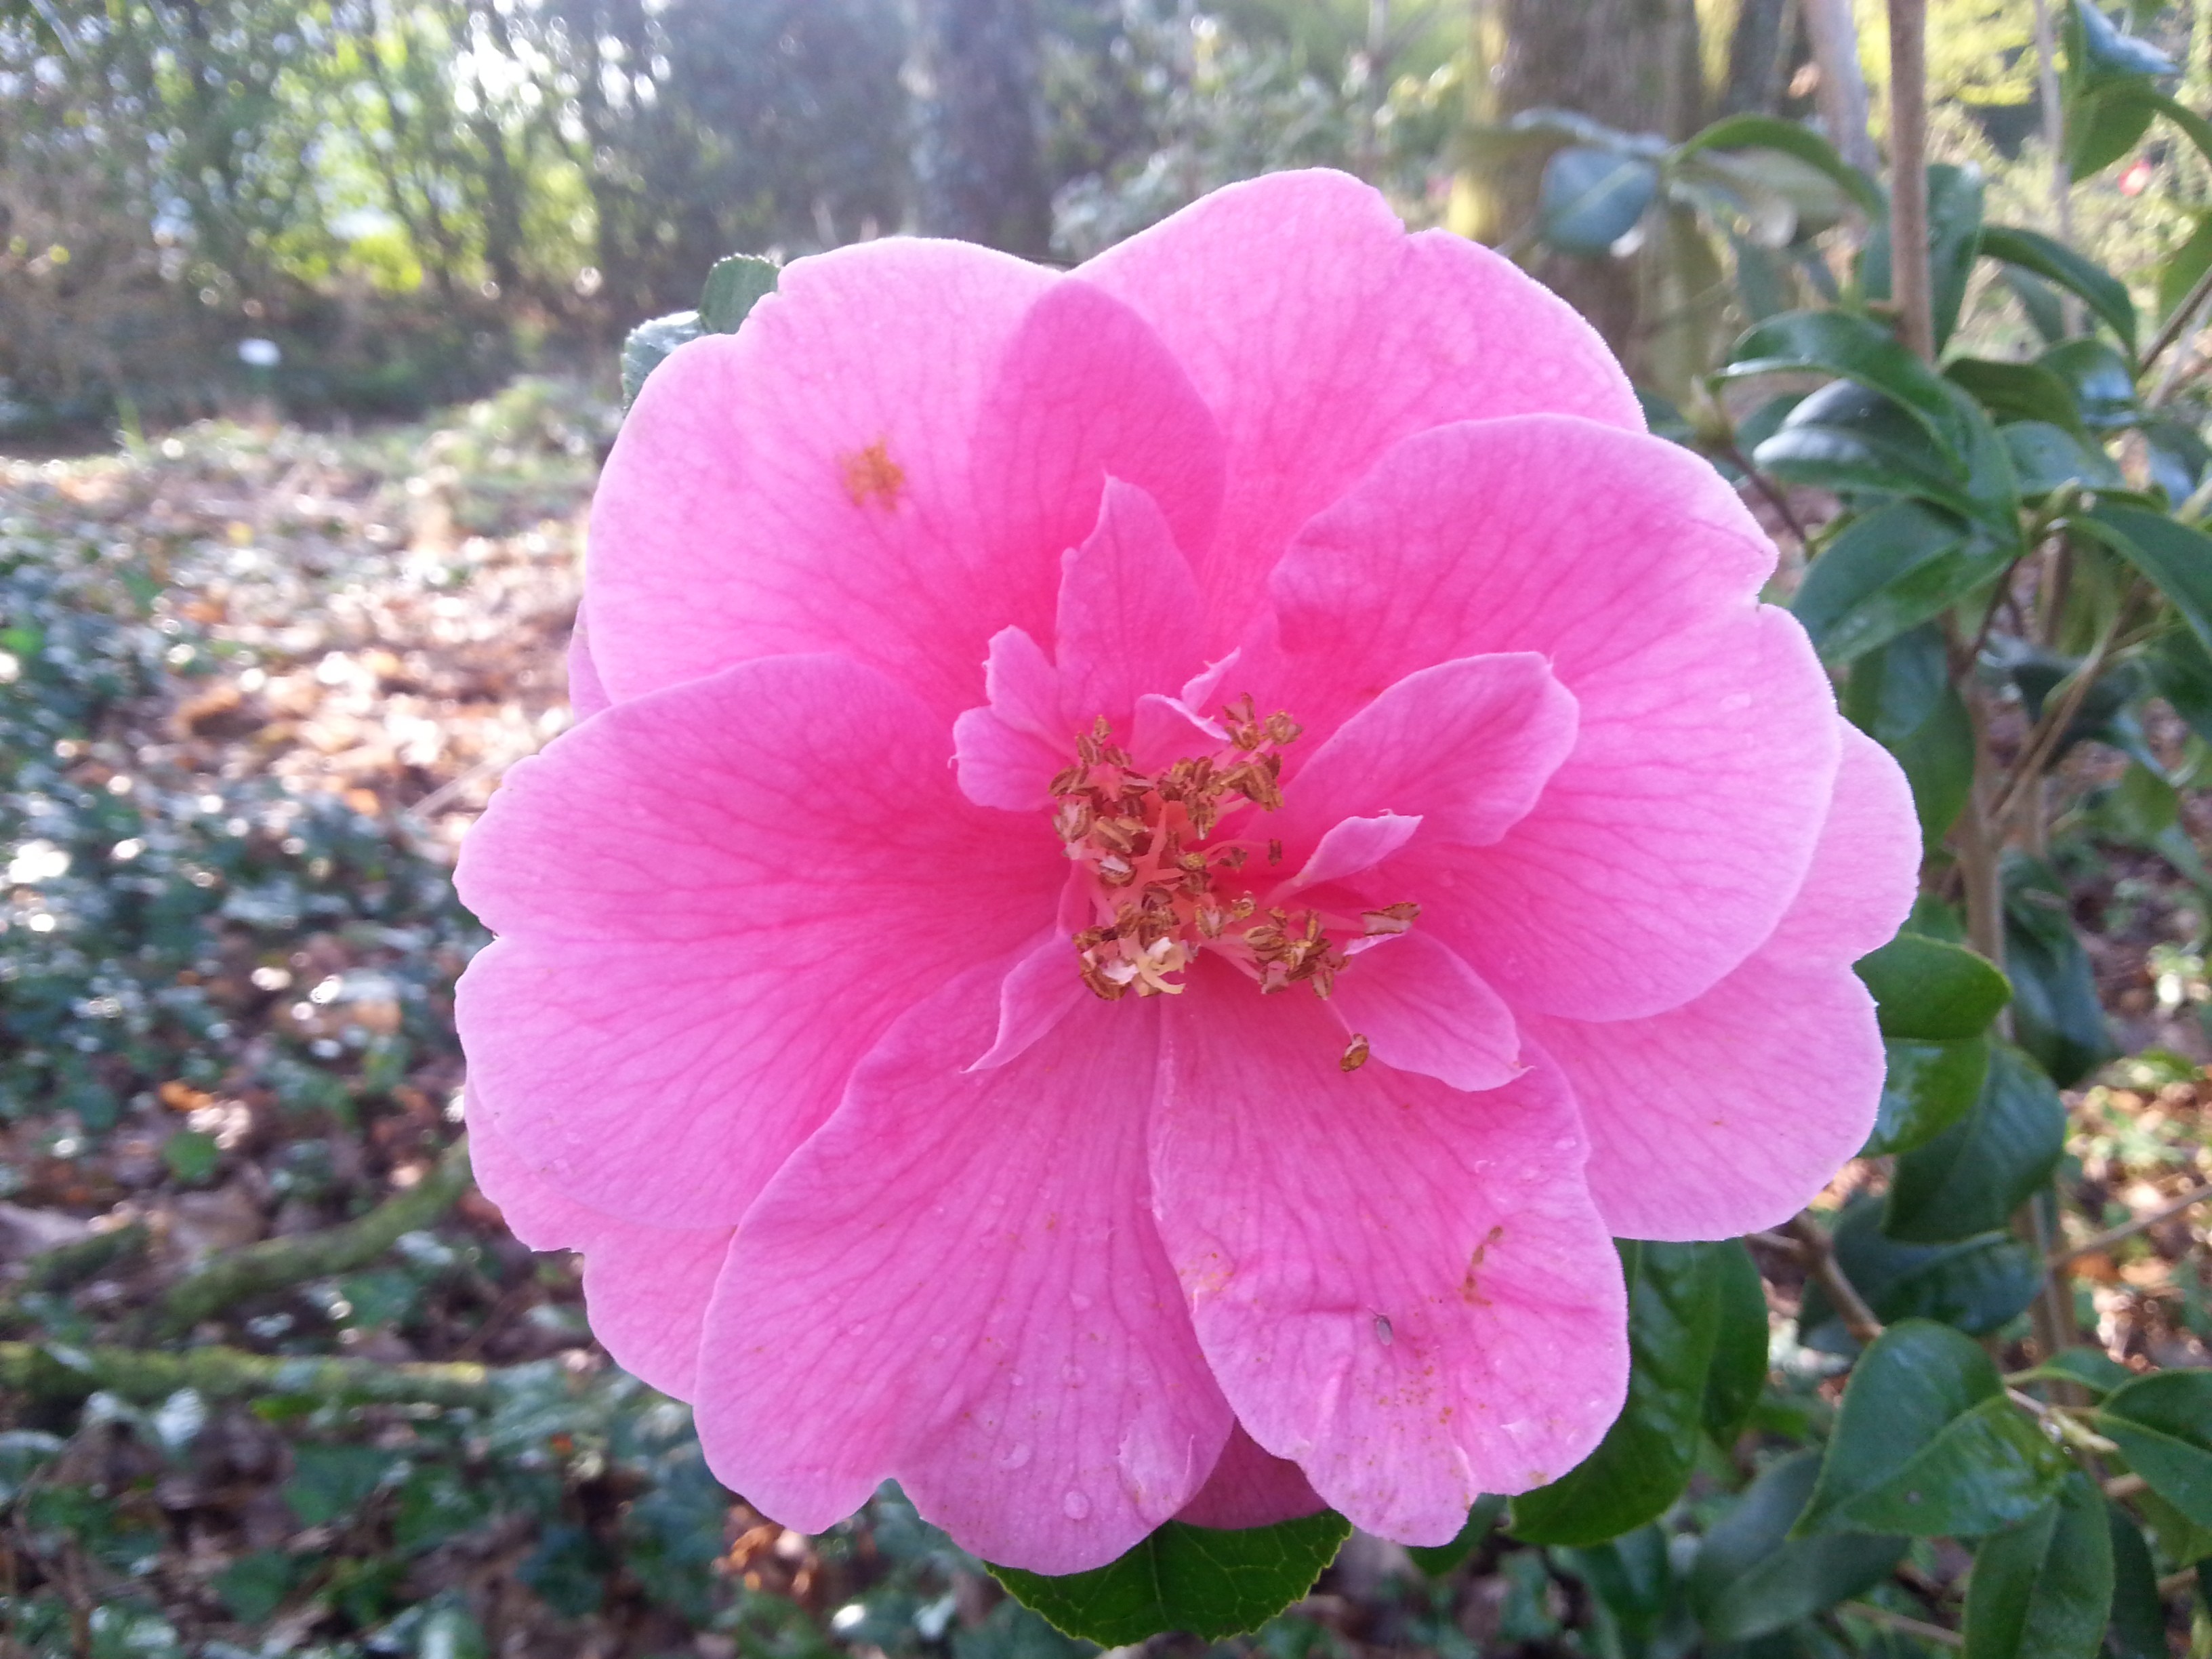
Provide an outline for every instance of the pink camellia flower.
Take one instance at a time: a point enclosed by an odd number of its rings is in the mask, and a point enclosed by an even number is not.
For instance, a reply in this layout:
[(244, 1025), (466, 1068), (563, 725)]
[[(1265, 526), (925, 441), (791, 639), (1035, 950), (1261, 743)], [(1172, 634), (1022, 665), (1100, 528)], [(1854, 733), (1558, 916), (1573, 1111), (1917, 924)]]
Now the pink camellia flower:
[(1068, 275), (963, 246), (896, 239), (795, 262), (737, 333), (686, 344), (653, 375), (608, 464), (592, 514), (576, 728), (514, 770), (465, 847), (461, 891), (496, 934), (460, 988), (479, 1177), (526, 1241), (580, 1249), (593, 1327), (621, 1364), (690, 1401), (715, 1472), (780, 1522), (817, 1531), (896, 1477), (923, 1514), (988, 1559), (1057, 1574), (1106, 1563), (1168, 1518), (1245, 1527), (1330, 1505), (1386, 1539), (1446, 1541), (1476, 1498), (1557, 1479), (1601, 1437), (1626, 1388), (1625, 1296), (1611, 1237), (1722, 1238), (1790, 1216), (1863, 1140), (1884, 1069), (1871, 1005), (1849, 964), (1890, 935), (1910, 902), (1920, 840), (1897, 768), (1844, 723), (1802, 631), (1756, 597), (1775, 555), (1729, 487), (1696, 457), (1646, 434), (1621, 371), (1573, 313), (1496, 254), (1437, 231), (1408, 236), (1375, 193), (1342, 175), (1308, 172), (1230, 187)]

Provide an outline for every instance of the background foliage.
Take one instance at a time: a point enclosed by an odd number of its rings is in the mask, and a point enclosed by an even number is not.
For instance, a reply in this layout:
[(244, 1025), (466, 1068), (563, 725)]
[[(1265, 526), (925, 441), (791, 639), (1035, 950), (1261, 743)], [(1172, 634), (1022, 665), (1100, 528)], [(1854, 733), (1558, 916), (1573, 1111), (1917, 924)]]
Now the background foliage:
[[(91, 453), (0, 463), (0, 1654), (1058, 1655), (1147, 1640), (1166, 1650), (1820, 1659), (2179, 1659), (2212, 1656), (2212, 1329), (2203, 779), (2212, 740), (2212, 501), (2203, 318), (2212, 289), (2212, 6), (2056, 7), (2046, 117), (2030, 0), (1941, 0), (1932, 8), (1928, 357), (1908, 349), (1914, 234), (1869, 144), (1891, 102), (1881, 7), (1834, 52), (1830, 0), (1458, 6), (1246, 0), (1205, 14), (1158, 0), (424, 0), (8, 2), (0, 38), (0, 415)], [(1891, 1070), (1875, 1138), (1813, 1208), (1777, 1233), (1705, 1246), (1622, 1242), (1636, 1368), (1627, 1409), (1593, 1458), (1547, 1489), (1480, 1504), (1456, 1545), (1407, 1552), (1316, 1521), (1245, 1534), (1170, 1527), (1114, 1567), (1066, 1581), (992, 1571), (919, 1521), (894, 1489), (827, 1536), (787, 1534), (706, 1474), (684, 1410), (612, 1370), (581, 1325), (574, 1262), (523, 1252), (466, 1180), (450, 989), (480, 933), (451, 896), (451, 850), (506, 765), (562, 729), (582, 500), (635, 383), (688, 332), (735, 327), (781, 257), (881, 230), (953, 228), (961, 180), (1040, 191), (1052, 254), (1077, 258), (1234, 176), (1310, 161), (1363, 173), (1415, 221), (1482, 229), (1591, 311), (1632, 365), (1655, 425), (1733, 478), (1784, 550), (1777, 584), (1838, 674), (1846, 713), (1905, 765), (1928, 840), (1923, 899), (1905, 933), (1859, 966), (1880, 1004)], [(567, 366), (409, 424), (349, 417), (419, 409), (524, 364)], [(1030, 119), (965, 120), (961, 89), (1013, 85)]]

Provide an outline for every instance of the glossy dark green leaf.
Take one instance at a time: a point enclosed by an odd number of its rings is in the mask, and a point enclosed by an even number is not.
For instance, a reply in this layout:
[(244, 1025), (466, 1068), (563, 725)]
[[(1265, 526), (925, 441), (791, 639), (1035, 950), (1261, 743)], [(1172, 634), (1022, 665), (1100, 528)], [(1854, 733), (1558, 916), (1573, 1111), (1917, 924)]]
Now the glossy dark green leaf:
[(2126, 362), (2109, 346), (2098, 339), (2075, 338), (2047, 348), (2038, 363), (2068, 388), (2082, 424), (2092, 431), (2110, 431), (2134, 424), (2142, 416), (2132, 374)]
[(1131, 1551), (1103, 1568), (1055, 1577), (993, 1565), (988, 1570), (1009, 1593), (1068, 1635), (1109, 1647), (1130, 1645), (1166, 1631), (1186, 1632), (1212, 1641), (1251, 1631), (1307, 1593), (1350, 1533), (1350, 1523), (1330, 1510), (1267, 1528), (1233, 1531), (1200, 1528), (1170, 1520)]
[(683, 312), (649, 320), (629, 331), (622, 351), (621, 376), (624, 410), (630, 408), (649, 374), (677, 348), (699, 337), (702, 331), (697, 312)]
[(1663, 1623), (1681, 1607), (1681, 1588), (1674, 1571), (1667, 1531), (1654, 1524), (1601, 1546), (1553, 1551), (1553, 1559), (1589, 1588), (1595, 1605), (1599, 1652), (1646, 1653)]
[(1547, 242), (1566, 252), (1592, 257), (1607, 254), (1614, 243), (1634, 228), (1657, 197), (1660, 178), (1657, 165), (1648, 156), (1612, 149), (1573, 143), (1554, 151), (1547, 161), (1540, 181), (1537, 216), (1540, 233)]
[(1927, 1142), (1950, 1127), (1971, 1109), (1981, 1092), (1988, 1066), (1989, 1047), (1984, 1037), (1952, 1042), (1923, 1042), (1885, 1038), (1886, 1072), (1876, 1125), (1861, 1155), (1869, 1157), (1901, 1152)]
[(1964, 466), (1972, 436), (1946, 382), (1885, 328), (1866, 318), (1836, 311), (1801, 311), (1769, 319), (1740, 338), (1721, 374), (1729, 378), (1782, 371), (1820, 370), (1852, 381), (1891, 399), (1922, 425), (1948, 462)]
[(1553, 1545), (1594, 1545), (1632, 1531), (1662, 1515), (1685, 1487), (1696, 1458), (1705, 1392), (1719, 1328), (1720, 1245), (1625, 1243), (1621, 1248), (1629, 1285), (1631, 1366), (1628, 1396), (1620, 1416), (1591, 1455), (1558, 1480), (1512, 1499), (1510, 1528), (1527, 1542)]
[(2099, 317), (2112, 326), (2131, 356), (2136, 349), (2136, 317), (2133, 301), (2124, 283), (2089, 259), (2041, 233), (2012, 227), (1984, 225), (1979, 245), (1983, 255), (2016, 267), (2074, 293)]
[(1717, 1262), (1712, 1289), (1719, 1309), (1712, 1363), (1706, 1381), (1701, 1414), (1706, 1433), (1721, 1447), (1731, 1446), (1752, 1413), (1768, 1380), (1770, 1336), (1768, 1310), (1761, 1275), (1747, 1249), (1739, 1240), (1708, 1246)]
[(2066, 1348), (2025, 1374), (2028, 1379), (2059, 1380), (2075, 1383), (2100, 1397), (2134, 1379), (2136, 1373), (2111, 1358), (2101, 1349), (2079, 1346)]
[(1977, 1551), (1967, 1595), (1964, 1631), (1966, 1659), (2092, 1659), (2101, 1645), (2113, 1594), (2113, 1560), (2103, 1497), (2077, 1470), (2068, 1474), (2057, 1497), (2019, 1525), (1986, 1538)]
[(1753, 462), (1761, 471), (1787, 483), (1840, 493), (1908, 496), (1937, 503), (1964, 517), (1980, 516), (1963, 477), (1947, 470), (1922, 447), (1888, 443), (1865, 433), (1805, 422), (1789, 422), (1753, 452)]
[(2151, 480), (2176, 507), (2189, 499), (2212, 469), (2212, 452), (2192, 426), (2166, 416), (2150, 416), (2138, 425), (2145, 440)]
[[(1910, 1318), (1929, 1319), (1977, 1335), (2000, 1328), (2029, 1304), (2043, 1280), (2040, 1257), (2008, 1232), (1994, 1232), (1944, 1245), (1917, 1245), (1891, 1240), (1880, 1229), (1883, 1204), (1880, 1200), (1861, 1199), (1849, 1206), (1832, 1232), (1838, 1263), (1878, 1316), (1891, 1324)], [(1857, 1348), (1816, 1284), (1808, 1290), (1800, 1316), (1801, 1340), (1820, 1351), (1850, 1354)]]
[(2119, 1506), (2107, 1503), (2106, 1514), (2112, 1542), (2114, 1587), (2104, 1647), (2105, 1659), (2170, 1659), (2164, 1609), (2159, 1591), (2157, 1571), (2142, 1533)]
[(2004, 1228), (2017, 1206), (2046, 1182), (2063, 1151), (2067, 1114), (2050, 1079), (2021, 1051), (2002, 1043), (1994, 1046), (1983, 1089), (1969, 1114), (1941, 1134), (1898, 1158), (1887, 1200), (1882, 1230), (1891, 1239), (1917, 1243), (1943, 1243)]
[(1878, 185), (1864, 173), (1849, 164), (1825, 137), (1807, 126), (1776, 117), (1757, 114), (1741, 114), (1717, 121), (1677, 148), (1676, 155), (1686, 157), (1703, 150), (1771, 149), (1787, 154), (1826, 174), (1870, 217), (1881, 215), (1885, 204)]
[(1853, 1367), (1814, 1492), (1792, 1535), (1851, 1531), (1928, 1536), (1978, 1535), (2021, 1522), (2052, 1497), (2071, 1462), (2008, 1397), (1996, 1367), (1978, 1343), (1947, 1326), (1916, 1319), (1891, 1326)]
[(1443, 1577), (1466, 1559), (1500, 1522), (1505, 1513), (1507, 1500), (1503, 1496), (1486, 1495), (1477, 1499), (1459, 1534), (1448, 1544), (1427, 1547), (1415, 1546), (1407, 1547), (1407, 1553), (1419, 1570), (1430, 1577)]
[(2014, 1036), (2018, 1043), (2060, 1087), (2071, 1087), (2117, 1053), (2108, 1034), (2091, 963), (2073, 925), (2069, 896), (2059, 876), (2046, 863), (2014, 854), (2007, 856), (2003, 872), (2008, 968), (2014, 988)]
[(2004, 975), (1975, 951), (1908, 931), (1856, 962), (1854, 969), (1875, 998), (1881, 1031), (1886, 1037), (1936, 1042), (1965, 1040), (1980, 1035), (2010, 995)]
[(1996, 422), (2035, 421), (2079, 432), (2079, 416), (2069, 386), (2057, 375), (2039, 364), (1969, 357), (1955, 358), (1944, 367), (1944, 374), (1979, 402)]
[(2141, 659), (2152, 690), (2168, 702), (2197, 736), (2212, 744), (2212, 655), (2194, 633), (2184, 628), (2167, 631), (2152, 642)]
[(2069, 176), (2084, 180), (2129, 155), (2141, 142), (2156, 112), (2148, 98), (2149, 88), (2138, 82), (2117, 82), (2081, 88), (2065, 104), (2065, 151)]
[(1862, 1593), (1887, 1577), (1909, 1547), (1906, 1538), (1843, 1534), (1795, 1540), (1791, 1529), (1810, 1496), (1820, 1467), (1819, 1453), (1808, 1450), (1785, 1458), (1765, 1471), (1706, 1534), (1687, 1583), (1690, 1602), (1711, 1643), (1747, 1642)]
[(2028, 321), (2046, 346), (2065, 337), (2068, 331), (2063, 304), (2057, 291), (2050, 284), (2014, 264), (2003, 267), (2002, 281), (2019, 301)]
[(2113, 1391), (2101, 1405), (2097, 1420), (2100, 1431), (2117, 1443), (2131, 1467), (2158, 1494), (2197, 1527), (2212, 1528), (2212, 1370), (2176, 1370), (2142, 1376)]
[(2002, 569), (2009, 558), (1952, 514), (1911, 501), (1891, 502), (1851, 521), (1820, 550), (1790, 606), (1825, 660), (1843, 665), (1938, 615)]
[(2132, 76), (2168, 76), (2179, 73), (2173, 59), (2150, 42), (2122, 33), (2093, 0), (2076, 0), (2073, 9), (2085, 55), (2084, 68), (2107, 74)]
[(734, 254), (720, 260), (712, 268), (703, 289), (697, 313), (699, 330), (705, 333), (735, 333), (757, 301), (776, 289), (781, 268), (774, 259), (755, 255)]
[(1968, 712), (1948, 676), (1948, 650), (1941, 630), (1931, 623), (1907, 633), (1854, 663), (1841, 701), (1845, 716), (1896, 757), (1911, 787), (1924, 837), (1931, 846), (1940, 842), (1964, 806), (1972, 786), (1974, 743)]
[(2031, 498), (2043, 495), (2069, 483), (2092, 489), (2118, 488), (2124, 482), (2117, 466), (2100, 447), (2079, 439), (2063, 428), (2041, 421), (2019, 421), (2001, 428), (2001, 434), (2018, 476), (2023, 495)]
[(2168, 316), (2185, 301), (2208, 269), (2212, 269), (2212, 212), (2198, 212), (2192, 231), (2158, 269), (2157, 297), (2160, 313)]
[(2164, 514), (2121, 502), (2101, 501), (2079, 524), (2136, 568), (2168, 599), (2204, 644), (2212, 648), (2212, 538)]
[[(1979, 170), (1939, 162), (1927, 167), (1926, 207), (1929, 243), (1931, 320), (1938, 349), (1947, 343), (1956, 324), (1978, 253), (1982, 222), (1984, 185)], [(1884, 213), (1873, 224), (1860, 261), (1861, 289), (1868, 301), (1887, 301), (1892, 296), (1888, 219)]]

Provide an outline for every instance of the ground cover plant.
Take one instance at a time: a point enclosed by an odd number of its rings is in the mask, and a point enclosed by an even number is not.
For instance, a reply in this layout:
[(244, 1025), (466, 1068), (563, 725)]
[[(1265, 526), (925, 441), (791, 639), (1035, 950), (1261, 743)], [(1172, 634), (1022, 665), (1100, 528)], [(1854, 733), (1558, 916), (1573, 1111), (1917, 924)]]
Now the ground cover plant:
[[(0, 1641), (23, 1653), (1054, 1653), (1149, 1641), (1169, 1651), (1841, 1655), (2202, 1656), (2212, 1643), (2212, 1289), (2205, 1247), (2209, 1073), (2202, 769), (2212, 720), (2212, 555), (2196, 323), (2212, 289), (2184, 246), (2151, 301), (2046, 233), (1988, 221), (1972, 174), (1921, 165), (1903, 125), (1901, 188), (1853, 170), (1802, 128), (1753, 120), (1656, 149), (1548, 118), (1516, 130), (1561, 161), (1551, 223), (1564, 245), (1608, 249), (1656, 213), (1705, 238), (1744, 327), (1650, 408), (1655, 426), (1720, 465), (1784, 548), (1784, 596), (1841, 680), (1845, 712), (1905, 765), (1928, 843), (1921, 902), (1900, 938), (1860, 964), (1881, 1005), (1890, 1077), (1875, 1139), (1807, 1212), (1778, 1231), (1712, 1246), (1621, 1242), (1635, 1365), (1627, 1409), (1587, 1464), (1535, 1493), (1478, 1504), (1456, 1544), (1411, 1552), (1352, 1536), (1333, 1516), (1243, 1534), (1170, 1525), (1113, 1566), (1067, 1578), (990, 1570), (921, 1522), (895, 1490), (817, 1537), (787, 1532), (711, 1480), (684, 1408), (613, 1369), (582, 1324), (574, 1262), (525, 1253), (469, 1179), (450, 992), (481, 933), (452, 897), (452, 852), (504, 768), (562, 729), (580, 505), (620, 413), (582, 385), (535, 380), (424, 425), (345, 436), (257, 423), (200, 425), (78, 461), (8, 462), (0, 499), (0, 1110), (10, 1187), (0, 1212)], [(2199, 142), (2157, 58), (2077, 8), (2063, 88), (2078, 170), (2115, 166), (2147, 132)], [(736, 326), (773, 270), (724, 269), (693, 316), (662, 319), (628, 354), (631, 389), (676, 339)], [(1817, 1090), (1819, 1075), (1781, 1061), (1772, 1087)], [(1772, 202), (1777, 156), (1803, 212)]]

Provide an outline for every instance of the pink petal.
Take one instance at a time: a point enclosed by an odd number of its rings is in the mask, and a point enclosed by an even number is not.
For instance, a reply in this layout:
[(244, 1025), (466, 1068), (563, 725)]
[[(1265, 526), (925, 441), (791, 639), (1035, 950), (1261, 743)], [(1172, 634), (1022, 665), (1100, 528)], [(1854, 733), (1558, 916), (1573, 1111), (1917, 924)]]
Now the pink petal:
[(1329, 1004), (1346, 1031), (1366, 1036), (1374, 1059), (1400, 1071), (1432, 1077), (1455, 1089), (1483, 1091), (1508, 1082), (1522, 1072), (1520, 1037), (1511, 1010), (1458, 955), (1418, 929), (1358, 955), (1337, 977)]
[(1492, 251), (1438, 230), (1408, 236), (1380, 194), (1340, 173), (1282, 173), (1225, 188), (1091, 260), (1079, 274), (1122, 299), (1154, 328), (1212, 410), (1227, 443), (1227, 490), (1211, 556), (1189, 546), (1216, 629), (1233, 636), (1259, 601), (1267, 574), (1299, 525), (1342, 492), (1398, 439), (1443, 422), (1542, 410), (1574, 413), (1640, 432), (1644, 419), (1626, 378), (1595, 333), (1565, 304)]
[(1295, 876), (1275, 889), (1272, 896), (1278, 899), (1306, 888), (1340, 881), (1361, 873), (1399, 853), (1422, 827), (1422, 818), (1384, 813), (1371, 817), (1347, 817), (1329, 829)]
[(1806, 881), (1762, 951), (1778, 959), (1850, 963), (1887, 942), (1902, 925), (1917, 896), (1923, 844), (1909, 785), (1895, 759), (1876, 742), (1846, 722), (1838, 722), (1843, 750), (1828, 815)]
[(981, 487), (1004, 495), (1008, 514), (997, 531), (1009, 554), (1073, 547), (1091, 534), (1102, 488), (1109, 473), (1144, 491), (1162, 512), (1168, 538), (1193, 555), (1204, 553), (1212, 540), (1223, 489), (1224, 442), (1207, 407), (1158, 335), (1129, 307), (1086, 281), (1071, 277), (1054, 283), (1029, 311), (999, 368), (976, 433), (975, 473)]
[(1686, 1006), (1649, 1018), (1601, 1024), (1523, 1015), (1524, 1030), (1551, 1054), (1572, 1086), (1593, 1147), (1586, 1178), (1610, 1231), (1620, 1237), (1657, 1240), (1720, 1239), (1778, 1224), (1805, 1206), (1863, 1145), (1874, 1123), (1886, 1064), (1869, 994), (1850, 969), (1778, 962), (1762, 952)]
[(1423, 818), (1422, 844), (1486, 846), (1496, 842), (1530, 811), (1550, 778), (1575, 747), (1577, 723), (1575, 699), (1554, 678), (1541, 655), (1526, 652), (1464, 658), (1407, 674), (1354, 714), (1310, 756), (1289, 780), (1280, 824), (1285, 841), (1302, 842), (1310, 827), (1348, 814), (1384, 809)]
[(1572, 1082), (1593, 1147), (1588, 1174), (1592, 1194), (1616, 1235), (1651, 1239), (1722, 1238), (1777, 1224), (1799, 1211), (1863, 1143), (1875, 1121), (1886, 1065), (1870, 998), (1848, 964), (1889, 938), (1911, 907), (1922, 842), (1909, 788), (1894, 761), (1871, 739), (1846, 726), (1833, 796), (1810, 872), (1774, 935), (1741, 968), (1686, 1006), (1648, 1018), (1604, 1024), (1537, 1018), (1530, 1028)]
[(1060, 674), (1060, 706), (1072, 733), (1104, 715), (1126, 740), (1139, 698), (1179, 685), (1202, 665), (1204, 646), (1198, 592), (1189, 568), (1158, 506), (1145, 492), (1117, 479), (1107, 480), (1096, 527), (1066, 562), (1059, 597), (1055, 654)]
[(1081, 981), (1069, 930), (1056, 929), (1018, 960), (1000, 985), (1000, 1021), (991, 1048), (964, 1069), (972, 1072), (1006, 1065), (1048, 1035), (1092, 995)]
[(1584, 1148), (1565, 1091), (1540, 1068), (1486, 1094), (1467, 1094), (1375, 1062), (1344, 1074), (1334, 1035), (1305, 998), (1256, 996), (1232, 971), (1202, 963), (1189, 993), (1169, 1006), (1162, 1096), (1152, 1122), (1152, 1172), (1161, 1233), (1192, 1304), (1199, 1340), (1239, 1419), (1262, 1449), (1299, 1462), (1319, 1494), (1364, 1529), (1397, 1541), (1437, 1545), (1455, 1536), (1480, 1493), (1518, 1492), (1557, 1478), (1589, 1451), (1618, 1412), (1626, 1388), (1625, 1297), (1616, 1255), (1578, 1176)]
[(1190, 1500), (1215, 1462), (1231, 1420), (1203, 1360), (1152, 1220), (1143, 1135), (1155, 1079), (1158, 1024), (1149, 1009), (1086, 1001), (1044, 1042), (1003, 1068), (963, 1073), (997, 1024), (996, 981), (980, 973), (955, 982), (901, 1022), (863, 1065), (839, 1114), (799, 1152), (746, 1218), (709, 1321), (698, 1423), (710, 1463), (723, 1480), (784, 1525), (817, 1532), (856, 1509), (884, 1478), (897, 1478), (922, 1514), (985, 1559), (1048, 1573), (1079, 1571), (1112, 1560)]
[(1025, 631), (1008, 627), (992, 638), (985, 667), (988, 703), (961, 713), (953, 726), (956, 763), (961, 791), (978, 805), (1042, 814), (1050, 810), (1049, 782), (1073, 757), (1072, 736), (1060, 711), (1060, 673)]
[(914, 698), (872, 672), (832, 658), (767, 659), (610, 708), (515, 768), (464, 845), (458, 879), (465, 903), (501, 935), (463, 976), (457, 1012), (475, 1096), (564, 1193), (605, 1212), (663, 1227), (733, 1224), (789, 1152), (830, 1113), (854, 1064), (899, 1013), (953, 970), (1010, 955), (1052, 921), (1066, 870), (1048, 825), (969, 805), (954, 788), (940, 728)]
[(916, 692), (946, 720), (981, 702), (978, 671), (989, 635), (1010, 623), (1042, 638), (1048, 629), (1062, 552), (1090, 532), (1107, 472), (1150, 489), (1180, 530), (1206, 533), (1220, 442), (1180, 372), (1131, 313), (1095, 290), (1060, 296), (1067, 279), (972, 246), (894, 238), (794, 261), (736, 335), (709, 337), (681, 348), (657, 369), (626, 421), (594, 499), (587, 580), (595, 659), (611, 691), (622, 700), (758, 656), (830, 649), (871, 664)]
[(1262, 1451), (1240, 1425), (1235, 1425), (1206, 1483), (1174, 1518), (1192, 1526), (1228, 1530), (1260, 1528), (1312, 1515), (1327, 1507), (1297, 1464)]
[(704, 1315), (733, 1236), (732, 1229), (674, 1230), (644, 1226), (599, 1214), (563, 1197), (532, 1167), (529, 1158), (471, 1099), (468, 1111), (472, 1171), (479, 1189), (495, 1204), (516, 1237), (538, 1249), (573, 1249), (583, 1254), (583, 1289), (592, 1333), (623, 1368), (659, 1390), (681, 1399), (690, 1399)]
[(567, 659), (569, 699), (574, 721), (580, 722), (605, 708), (611, 701), (599, 676), (587, 641), (585, 621), (580, 608), (571, 636)]
[(1579, 708), (1577, 742), (1533, 810), (1492, 848), (1407, 851), (1394, 866), (1431, 927), (1516, 1006), (1577, 1018), (1633, 1018), (1676, 1006), (1711, 987), (1768, 936), (1804, 878), (1832, 781), (1840, 744), (1832, 690), (1798, 624), (1753, 599), (1774, 552), (1731, 492), (1702, 460), (1661, 441), (1554, 416), (1443, 428), (1401, 444), (1346, 498), (1309, 526), (1276, 577), (1293, 713), (1324, 731), (1406, 675), (1442, 661), (1502, 651), (1540, 653)]

